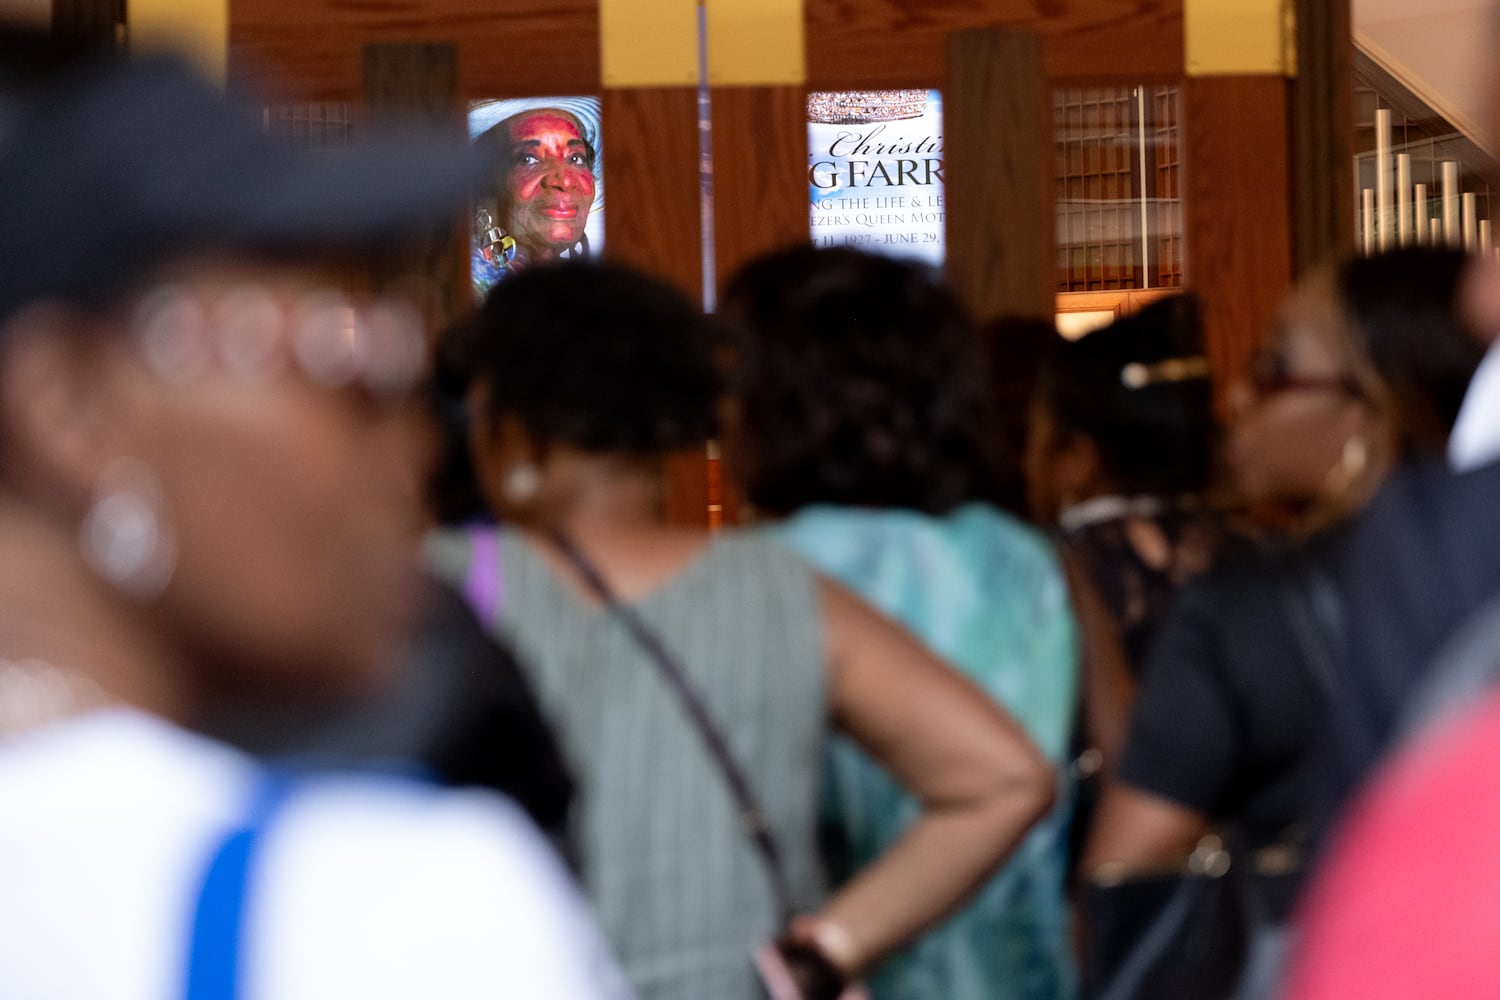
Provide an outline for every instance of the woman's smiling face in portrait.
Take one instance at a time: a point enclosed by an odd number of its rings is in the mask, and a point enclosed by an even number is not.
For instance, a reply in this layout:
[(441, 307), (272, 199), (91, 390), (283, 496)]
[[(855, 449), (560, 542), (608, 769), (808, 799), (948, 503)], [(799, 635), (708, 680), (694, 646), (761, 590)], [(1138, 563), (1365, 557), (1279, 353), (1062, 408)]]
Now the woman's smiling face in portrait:
[(551, 259), (581, 242), (595, 194), (594, 151), (575, 116), (550, 108), (519, 114), (500, 126), (508, 130), (506, 172), (501, 194), (500, 221), (526, 257), (537, 260)]

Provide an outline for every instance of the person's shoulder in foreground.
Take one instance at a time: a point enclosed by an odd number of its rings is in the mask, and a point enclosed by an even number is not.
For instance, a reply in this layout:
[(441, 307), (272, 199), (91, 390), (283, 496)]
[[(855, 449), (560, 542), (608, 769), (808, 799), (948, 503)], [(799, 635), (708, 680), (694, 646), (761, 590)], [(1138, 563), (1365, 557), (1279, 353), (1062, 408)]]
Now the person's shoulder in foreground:
[(1425, 737), (1386, 769), (1351, 810), (1347, 824), (1328, 849), (1326, 866), (1305, 904), (1301, 942), (1287, 984), (1287, 1000), (1414, 998), (1441, 997), (1450, 1000), (1495, 996), (1500, 990), (1493, 960), (1497, 896), (1500, 892), (1500, 795), (1486, 778), (1500, 752), (1500, 696), (1491, 695), (1476, 711), (1438, 733)]
[[(351, 775), (305, 779), (264, 831), (247, 886), (248, 922), (243, 951), (245, 999), (460, 997), (614, 1000), (629, 993), (556, 857), (518, 811), (488, 794), (444, 791), (393, 778)], [(60, 724), (0, 748), (0, 910), (0, 995), (12, 1000), (86, 996), (98, 1000), (151, 1000), (182, 995), (194, 909), (207, 863), (227, 830), (242, 820), (261, 773), (250, 759), (143, 713), (114, 709)]]

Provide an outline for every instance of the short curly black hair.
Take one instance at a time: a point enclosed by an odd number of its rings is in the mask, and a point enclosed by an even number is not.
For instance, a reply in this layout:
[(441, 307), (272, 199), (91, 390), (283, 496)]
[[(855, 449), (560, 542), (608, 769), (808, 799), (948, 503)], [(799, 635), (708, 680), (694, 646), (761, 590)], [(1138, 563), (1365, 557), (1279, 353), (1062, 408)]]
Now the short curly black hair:
[(713, 355), (722, 341), (718, 324), (675, 287), (622, 265), (584, 260), (549, 264), (522, 271), (497, 283), (471, 321), (456, 329), (440, 351), (442, 368), (467, 386), (482, 385), (481, 419), (493, 427), (504, 417), (515, 417), (540, 447), (561, 443), (589, 452), (648, 458), (706, 442), (713, 436), (721, 383)]
[(720, 304), (735, 331), (732, 390), (739, 412), (729, 444), (731, 464), (749, 501), (758, 509), (781, 516), (816, 503), (905, 508), (938, 515), (971, 500), (990, 499), (995, 479), (991, 415), (985, 390), (988, 373), (977, 332), (953, 293), (927, 269), (914, 263), (843, 249), (799, 247), (770, 254), (747, 265), (728, 281)]
[(1037, 399), (1051, 418), (1056, 445), (1078, 434), (1094, 442), (1102, 468), (1116, 490), (1131, 494), (1171, 496), (1199, 493), (1209, 485), (1214, 469), (1218, 436), (1212, 382), (1206, 373), (1180, 379), (1166, 378), (1133, 385), (1125, 376), (1128, 367), (1156, 365), (1176, 359), (1202, 359), (1205, 350), (1199, 303), (1190, 293), (1166, 298), (1074, 342), (1058, 338), (1041, 368)]

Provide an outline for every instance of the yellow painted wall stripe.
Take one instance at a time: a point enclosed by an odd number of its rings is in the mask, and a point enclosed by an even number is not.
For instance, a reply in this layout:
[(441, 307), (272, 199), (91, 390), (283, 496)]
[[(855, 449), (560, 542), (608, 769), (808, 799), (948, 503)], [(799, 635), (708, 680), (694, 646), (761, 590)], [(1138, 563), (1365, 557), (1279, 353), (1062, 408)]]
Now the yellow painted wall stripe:
[(1295, 0), (1184, 0), (1185, 68), (1188, 76), (1233, 75), (1295, 75)]
[(228, 0), (127, 0), (127, 27), (131, 52), (170, 50), (188, 54), (214, 79), (222, 81), (227, 71), (229, 24)]
[(606, 88), (673, 86), (697, 86), (699, 72), (697, 0), (599, 0), (602, 81)]
[(715, 85), (800, 85), (806, 81), (804, 0), (705, 0), (707, 11), (710, 82)]

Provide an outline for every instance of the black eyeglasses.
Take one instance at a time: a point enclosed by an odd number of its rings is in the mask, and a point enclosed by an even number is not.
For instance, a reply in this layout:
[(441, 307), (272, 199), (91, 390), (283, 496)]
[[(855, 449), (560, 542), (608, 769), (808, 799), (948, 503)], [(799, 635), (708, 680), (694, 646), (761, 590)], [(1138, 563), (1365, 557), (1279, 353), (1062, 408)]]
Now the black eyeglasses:
[(1249, 374), (1250, 386), (1257, 397), (1264, 398), (1288, 392), (1331, 392), (1344, 394), (1355, 399), (1363, 398), (1363, 393), (1357, 383), (1347, 374), (1313, 375), (1299, 375), (1290, 370), (1290, 363), (1283, 352), (1274, 349), (1258, 355), (1252, 364)]

